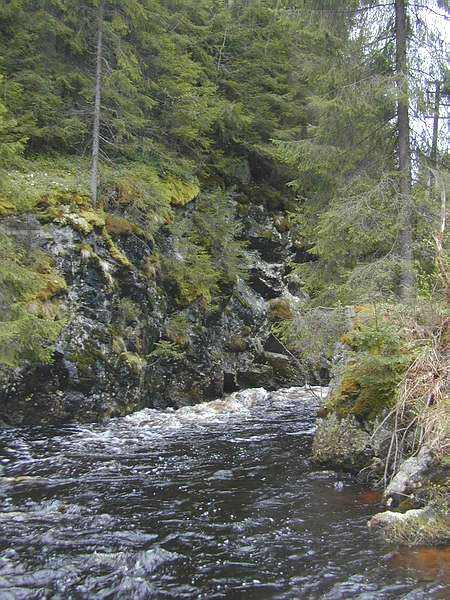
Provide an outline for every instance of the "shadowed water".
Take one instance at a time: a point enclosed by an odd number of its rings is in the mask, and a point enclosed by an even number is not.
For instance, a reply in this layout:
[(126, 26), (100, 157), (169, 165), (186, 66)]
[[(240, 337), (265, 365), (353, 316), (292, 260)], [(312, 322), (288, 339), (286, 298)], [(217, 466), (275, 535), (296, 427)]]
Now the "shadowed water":
[(148, 598), (307, 599), (422, 599), (450, 597), (447, 561), (436, 558), (430, 571), (367, 532), (366, 521), (377, 510), (376, 497), (341, 474), (320, 471), (311, 464), (309, 455), (318, 400), (308, 391), (294, 388), (272, 394), (258, 390), (231, 399), (169, 413), (147, 410), (100, 425), (15, 429), (0, 431), (2, 475), (0, 479), (0, 599), (144, 599)]

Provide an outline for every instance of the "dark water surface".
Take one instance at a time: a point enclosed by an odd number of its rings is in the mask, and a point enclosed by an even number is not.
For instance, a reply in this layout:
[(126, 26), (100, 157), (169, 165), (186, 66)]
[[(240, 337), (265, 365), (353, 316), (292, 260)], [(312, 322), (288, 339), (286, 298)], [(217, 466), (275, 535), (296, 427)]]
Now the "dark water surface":
[(90, 599), (205, 598), (250, 599), (425, 599), (450, 597), (450, 588), (439, 553), (431, 566), (422, 563), (419, 551), (399, 552), (367, 532), (366, 521), (378, 509), (369, 493), (338, 473), (318, 471), (308, 460), (317, 403), (309, 392), (293, 389), (270, 395), (253, 391), (238, 401), (211, 404), (171, 414), (148, 410), (101, 425), (14, 429), (0, 432), (0, 453), (3, 467), (0, 479), (0, 599)]

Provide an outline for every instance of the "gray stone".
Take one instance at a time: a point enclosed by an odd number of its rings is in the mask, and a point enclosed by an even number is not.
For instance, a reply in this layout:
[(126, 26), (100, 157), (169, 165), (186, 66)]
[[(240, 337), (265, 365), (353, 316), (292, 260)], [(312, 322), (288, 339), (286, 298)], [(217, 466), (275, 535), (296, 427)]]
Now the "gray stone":
[(400, 523), (403, 524), (415, 519), (429, 516), (431, 517), (432, 513), (429, 508), (425, 508), (421, 509), (415, 509), (409, 510), (404, 513), (396, 512), (388, 510), (374, 515), (368, 522), (368, 527), (372, 529), (391, 527)]
[(434, 459), (432, 453), (427, 446), (422, 447), (417, 456), (411, 457), (404, 461), (384, 492), (384, 497), (390, 504), (402, 499), (416, 488), (420, 487), (425, 474), (434, 463)]

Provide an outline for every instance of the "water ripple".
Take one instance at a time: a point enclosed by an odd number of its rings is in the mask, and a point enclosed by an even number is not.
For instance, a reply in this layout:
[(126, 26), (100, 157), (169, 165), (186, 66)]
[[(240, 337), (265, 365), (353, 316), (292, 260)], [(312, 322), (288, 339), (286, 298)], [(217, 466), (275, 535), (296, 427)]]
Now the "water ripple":
[(430, 573), (412, 557), (402, 560), (402, 555), (367, 533), (366, 520), (377, 508), (376, 503), (361, 501), (369, 494), (341, 473), (317, 470), (308, 458), (321, 389), (290, 388), (273, 394), (260, 389), (240, 392), (227, 399), (167, 412), (149, 409), (100, 425), (13, 429), (0, 431), (0, 456), (3, 472), (0, 481), (0, 599), (10, 599), (198, 599), (327, 599), (355, 598), (362, 600), (403, 598), (413, 600), (445, 598), (449, 594), (448, 563), (442, 567), (434, 554)]

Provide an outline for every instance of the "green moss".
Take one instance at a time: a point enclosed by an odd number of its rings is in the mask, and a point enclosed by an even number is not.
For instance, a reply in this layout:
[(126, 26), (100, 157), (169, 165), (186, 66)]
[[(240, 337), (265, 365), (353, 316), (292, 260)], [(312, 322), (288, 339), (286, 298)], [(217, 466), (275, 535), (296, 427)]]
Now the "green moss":
[(94, 210), (88, 197), (71, 192), (55, 192), (57, 193), (47, 194), (42, 196), (37, 203), (37, 215), (41, 222), (54, 222), (70, 226), (77, 231), (84, 235), (88, 235), (96, 228), (102, 229), (105, 225), (105, 214), (100, 210)]
[(447, 545), (450, 541), (450, 518), (448, 514), (430, 512), (430, 514), (421, 515), (399, 521), (384, 529), (383, 532), (385, 539), (391, 543), (400, 544), (406, 546), (436, 546)]
[(184, 352), (180, 349), (178, 345), (171, 341), (161, 340), (155, 344), (155, 348), (149, 353), (148, 358), (153, 359), (161, 359), (176, 360), (180, 359), (184, 356)]
[(54, 272), (52, 273), (43, 275), (42, 279), (44, 283), (44, 287), (40, 290), (36, 296), (36, 299), (45, 302), (49, 300), (55, 296), (67, 290), (67, 284), (64, 278)]
[(181, 261), (179, 258), (166, 258), (161, 261), (163, 273), (166, 280), (175, 284), (177, 289), (177, 302), (182, 306), (188, 306), (198, 300), (205, 309), (211, 305), (213, 296), (218, 290), (219, 273), (214, 266), (210, 254), (195, 244), (191, 244), (187, 250), (185, 256)]
[(163, 184), (165, 188), (171, 205), (176, 206), (184, 206), (190, 202), (198, 196), (200, 192), (200, 188), (196, 182), (187, 182), (173, 176), (169, 176)]
[(15, 211), (15, 206), (4, 198), (0, 197), (0, 217), (8, 216), (9, 215), (14, 213)]
[(372, 420), (386, 409), (392, 407), (395, 402), (397, 388), (405, 371), (412, 359), (411, 351), (404, 344), (398, 331), (388, 323), (376, 323), (370, 320), (364, 323), (358, 322), (353, 329), (342, 337), (342, 341), (351, 347), (350, 356), (341, 378), (340, 384), (331, 396), (328, 402), (328, 408), (341, 416), (353, 415), (368, 420)]
[(103, 229), (103, 238), (110, 254), (113, 259), (122, 266), (129, 269), (133, 269), (133, 265), (120, 249), (119, 249), (106, 229)]

